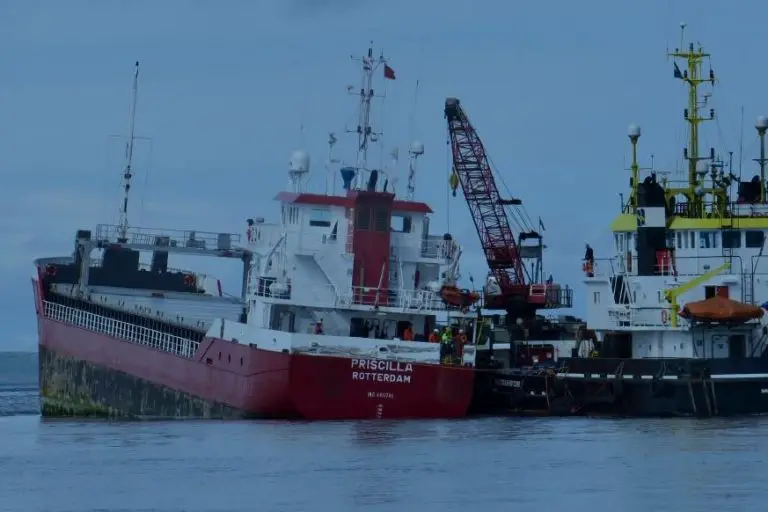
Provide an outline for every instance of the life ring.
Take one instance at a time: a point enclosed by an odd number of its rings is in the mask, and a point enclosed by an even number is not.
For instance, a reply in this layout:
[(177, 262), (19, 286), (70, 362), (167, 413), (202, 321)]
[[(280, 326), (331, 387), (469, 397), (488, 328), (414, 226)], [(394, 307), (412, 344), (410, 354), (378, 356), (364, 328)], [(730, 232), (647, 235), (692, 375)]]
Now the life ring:
[(194, 286), (195, 282), (195, 277), (190, 274), (186, 274), (184, 278), (184, 282), (186, 286)]
[(664, 308), (661, 312), (661, 320), (662, 324), (666, 325), (668, 323), (669, 319), (669, 314), (667, 310), (665, 309)]
[(57, 271), (56, 266), (52, 264), (48, 264), (46, 267), (46, 274), (50, 276), (55, 276)]

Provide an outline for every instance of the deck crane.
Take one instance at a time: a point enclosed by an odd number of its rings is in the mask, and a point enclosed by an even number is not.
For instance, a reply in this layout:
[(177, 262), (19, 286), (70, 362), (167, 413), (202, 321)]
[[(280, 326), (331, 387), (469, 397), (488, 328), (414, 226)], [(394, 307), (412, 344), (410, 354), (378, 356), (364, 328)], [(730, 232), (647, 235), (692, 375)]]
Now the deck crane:
[[(495, 294), (486, 290), (484, 308), (489, 309), (503, 309), (516, 318), (526, 318), (534, 315), (537, 309), (550, 309), (572, 307), (572, 290), (550, 283), (543, 283), (541, 266), (543, 243), (541, 234), (532, 228), (527, 215), (516, 215), (518, 227), (517, 241), (506, 210), (507, 206), (519, 207), (523, 202), (519, 199), (502, 199), (495, 181), (491, 167), (482, 142), (456, 97), (445, 100), (445, 115), (447, 119), (453, 167), (451, 179), (455, 189), (460, 185), (469, 208), (491, 273), (497, 284)], [(526, 264), (526, 260), (532, 260), (530, 272)]]

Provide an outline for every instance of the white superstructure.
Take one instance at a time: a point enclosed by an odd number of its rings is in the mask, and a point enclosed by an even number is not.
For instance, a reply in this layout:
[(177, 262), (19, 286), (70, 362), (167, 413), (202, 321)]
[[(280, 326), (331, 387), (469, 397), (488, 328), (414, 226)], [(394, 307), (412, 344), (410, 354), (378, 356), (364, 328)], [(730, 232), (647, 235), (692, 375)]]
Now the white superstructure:
[[(730, 162), (722, 160), (714, 149), (702, 151), (698, 143), (702, 123), (716, 119), (716, 113), (708, 104), (711, 92), (701, 93), (703, 85), (713, 85), (716, 80), (714, 71), (702, 69), (710, 55), (691, 44), (688, 48), (676, 50), (669, 55), (685, 66), (674, 65), (674, 75), (690, 90), (689, 103), (683, 114), (689, 129), (689, 141), (682, 155), (688, 161), (684, 181), (676, 182), (660, 170), (639, 168), (637, 157), (637, 147), (641, 133), (639, 125), (631, 125), (628, 134), (632, 145), (631, 190), (620, 215), (612, 224), (615, 257), (584, 262), (588, 326), (623, 345), (621, 357), (644, 358), (760, 358), (766, 348), (766, 327), (756, 307), (752, 319), (718, 321), (711, 315), (725, 315), (726, 309), (760, 305), (768, 300), (768, 258), (764, 251), (768, 228), (768, 204), (765, 191), (765, 134), (768, 123), (764, 117), (758, 118), (756, 126), (760, 142), (759, 175), (741, 180), (731, 172)], [(691, 321), (678, 314), (685, 306), (711, 298), (707, 307), (720, 309), (711, 311), (710, 321)]]

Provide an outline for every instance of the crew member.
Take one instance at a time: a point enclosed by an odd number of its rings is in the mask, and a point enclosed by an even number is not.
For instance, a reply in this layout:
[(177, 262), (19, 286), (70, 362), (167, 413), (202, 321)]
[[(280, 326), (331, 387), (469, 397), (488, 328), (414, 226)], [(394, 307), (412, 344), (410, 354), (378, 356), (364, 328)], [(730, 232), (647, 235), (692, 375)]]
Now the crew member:
[(442, 362), (447, 362), (452, 352), (453, 344), (453, 339), (451, 327), (447, 326), (444, 331), (441, 338), (440, 353), (440, 357)]
[(434, 329), (432, 333), (431, 332), (427, 340), (431, 343), (438, 343), (440, 340), (439, 330), (438, 329)]
[(406, 341), (413, 341), (413, 331), (410, 325), (409, 325), (404, 329), (403, 334), (403, 340)]
[(319, 335), (320, 335), (324, 333), (323, 326), (323, 320), (322, 318), (317, 322), (315, 323), (314, 330), (314, 334)]
[(462, 328), (460, 329), (457, 338), (456, 336), (455, 350), (457, 357), (461, 358), (463, 354), (463, 347), (467, 344), (468, 340), (467, 336)]
[(594, 277), (594, 252), (589, 244), (585, 244), (586, 249), (584, 259), (584, 270), (588, 277)]

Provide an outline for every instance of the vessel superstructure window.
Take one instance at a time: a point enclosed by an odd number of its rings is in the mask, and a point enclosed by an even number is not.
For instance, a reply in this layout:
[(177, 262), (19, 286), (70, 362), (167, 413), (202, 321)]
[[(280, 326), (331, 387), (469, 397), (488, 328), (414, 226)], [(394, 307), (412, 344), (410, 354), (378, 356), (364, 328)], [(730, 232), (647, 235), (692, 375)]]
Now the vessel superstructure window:
[(691, 231), (689, 235), (690, 241), (690, 247), (691, 249), (695, 249), (696, 247), (695, 238), (696, 240), (696, 232), (692, 231)]
[(699, 233), (699, 248), (704, 249), (717, 248), (718, 245), (717, 232), (713, 231), (703, 231)]
[(390, 215), (389, 210), (385, 207), (380, 207), (375, 209), (374, 227), (375, 231), (380, 232), (386, 232), (389, 230), (390, 222)]
[(682, 233), (678, 232), (676, 234), (676, 244), (678, 249), (681, 249), (683, 246), (682, 237)]
[(729, 230), (727, 231), (723, 231), (722, 236), (722, 244), (723, 248), (741, 248), (741, 231), (735, 230)]
[(600, 292), (593, 292), (593, 301), (595, 304), (599, 304), (600, 300)]
[(412, 230), (412, 218), (409, 216), (396, 215), (392, 215), (391, 228), (394, 231), (399, 232), (410, 233)]
[(750, 231), (745, 231), (745, 247), (750, 248), (761, 248), (764, 243), (765, 235), (763, 231), (752, 230)]
[(335, 221), (332, 228), (329, 236), (330, 240), (334, 240), (333, 241), (337, 240), (338, 232), (338, 221)]
[(356, 230), (370, 230), (371, 220), (371, 211), (370, 207), (361, 206), (357, 208), (356, 215), (356, 224), (355, 226)]
[(315, 227), (331, 227), (331, 212), (326, 209), (313, 209), (310, 216), (309, 225)]

